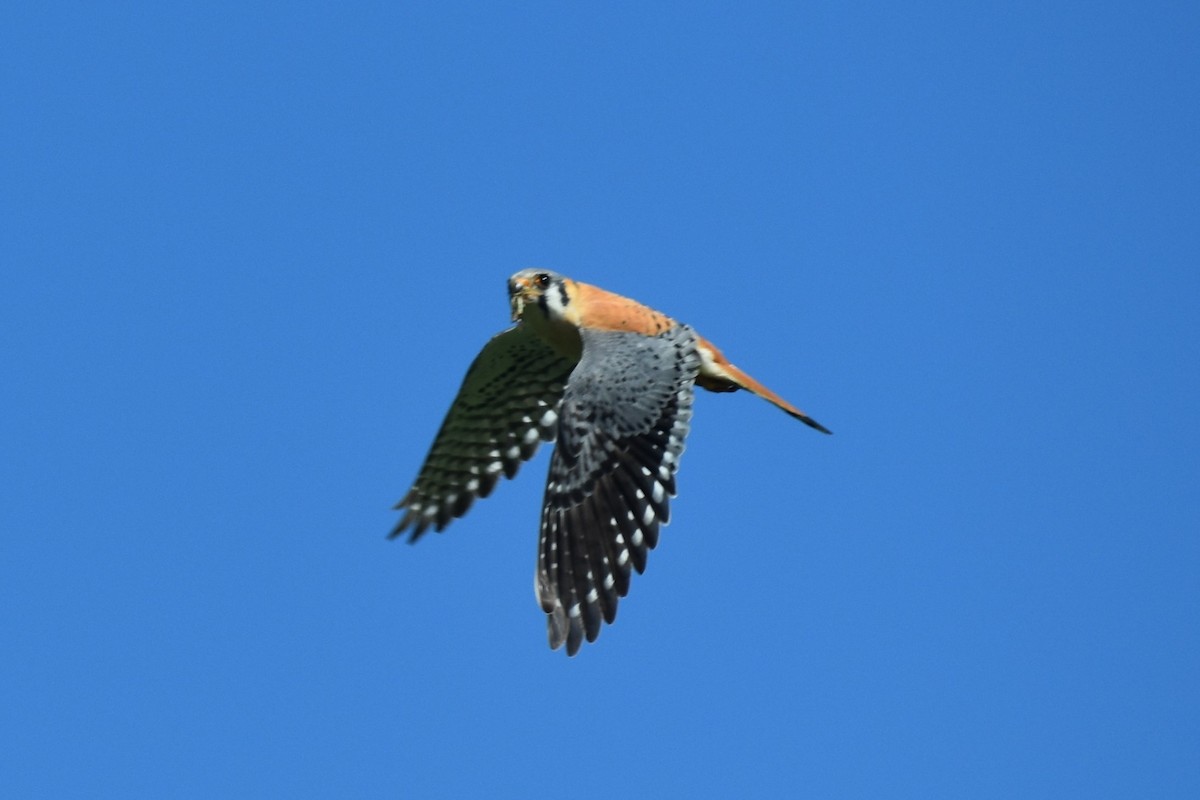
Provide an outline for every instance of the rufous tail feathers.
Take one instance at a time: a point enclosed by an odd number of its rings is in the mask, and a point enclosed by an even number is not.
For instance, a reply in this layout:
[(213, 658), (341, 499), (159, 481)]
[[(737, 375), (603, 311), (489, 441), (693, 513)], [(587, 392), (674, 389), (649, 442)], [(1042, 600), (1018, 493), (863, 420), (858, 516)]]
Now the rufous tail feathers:
[(745, 389), (775, 405), (786, 413), (818, 431), (828, 434), (832, 432), (799, 409), (789, 403), (748, 375), (727, 360), (722, 353), (706, 341), (702, 341), (699, 348), (702, 356), (702, 366), (696, 381), (697, 385), (710, 391), (725, 392)]

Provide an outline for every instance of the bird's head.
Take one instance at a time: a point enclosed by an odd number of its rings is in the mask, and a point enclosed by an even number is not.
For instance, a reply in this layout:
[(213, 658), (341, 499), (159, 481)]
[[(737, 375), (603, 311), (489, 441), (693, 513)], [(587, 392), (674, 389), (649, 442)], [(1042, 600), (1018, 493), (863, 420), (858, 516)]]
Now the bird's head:
[(571, 294), (568, 286), (569, 280), (551, 271), (533, 268), (516, 272), (508, 281), (508, 289), (513, 321), (529, 320), (535, 325), (541, 322), (566, 322), (567, 309), (571, 301)]

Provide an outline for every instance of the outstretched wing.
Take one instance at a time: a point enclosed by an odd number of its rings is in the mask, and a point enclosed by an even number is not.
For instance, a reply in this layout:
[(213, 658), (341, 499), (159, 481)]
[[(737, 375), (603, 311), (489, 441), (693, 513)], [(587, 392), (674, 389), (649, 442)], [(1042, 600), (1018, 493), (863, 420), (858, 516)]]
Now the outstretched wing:
[(630, 332), (581, 329), (582, 357), (568, 383), (561, 404), (556, 447), (551, 462), (541, 521), (536, 586), (541, 606), (548, 616), (548, 635), (552, 649), (566, 644), (568, 656), (577, 653), (583, 638), (594, 642), (603, 621), (613, 622), (619, 597), (627, 595), (631, 569), (643, 572), (648, 551), (656, 545), (660, 525), (669, 522), (669, 497), (675, 495), (675, 474), (691, 419), (695, 380), (700, 364), (693, 330), (677, 324), (654, 337)]
[(532, 457), (542, 440), (554, 439), (559, 405), (565, 383), (576, 363), (560, 355), (524, 325), (517, 325), (493, 337), (472, 364), (412, 488), (395, 507), (406, 512), (390, 535), (395, 538), (411, 526), (413, 542), (431, 526), (440, 533), (452, 519), (463, 516), (476, 498), (489, 496), (501, 474), (510, 478), (516, 474), (521, 462)]

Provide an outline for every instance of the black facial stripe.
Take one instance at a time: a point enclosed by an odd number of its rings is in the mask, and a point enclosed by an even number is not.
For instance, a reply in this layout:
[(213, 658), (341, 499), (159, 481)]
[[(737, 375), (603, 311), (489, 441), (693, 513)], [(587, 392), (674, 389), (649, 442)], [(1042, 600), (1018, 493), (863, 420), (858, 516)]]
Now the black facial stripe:
[(555, 286), (559, 294), (561, 306), (565, 308), (570, 302), (569, 298), (565, 290), (564, 284), (560, 280)]
[(550, 316), (546, 294), (542, 293), (537, 296), (537, 303), (543, 314), (547, 318), (551, 317)]

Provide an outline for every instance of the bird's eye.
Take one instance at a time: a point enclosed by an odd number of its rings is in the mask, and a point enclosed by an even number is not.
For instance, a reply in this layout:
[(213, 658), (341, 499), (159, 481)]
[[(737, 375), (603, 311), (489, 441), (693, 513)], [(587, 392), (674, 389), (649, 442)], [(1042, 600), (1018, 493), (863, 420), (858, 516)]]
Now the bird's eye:
[(549, 275), (545, 273), (540, 273), (534, 278), (539, 288), (545, 289), (550, 285), (551, 279)]

